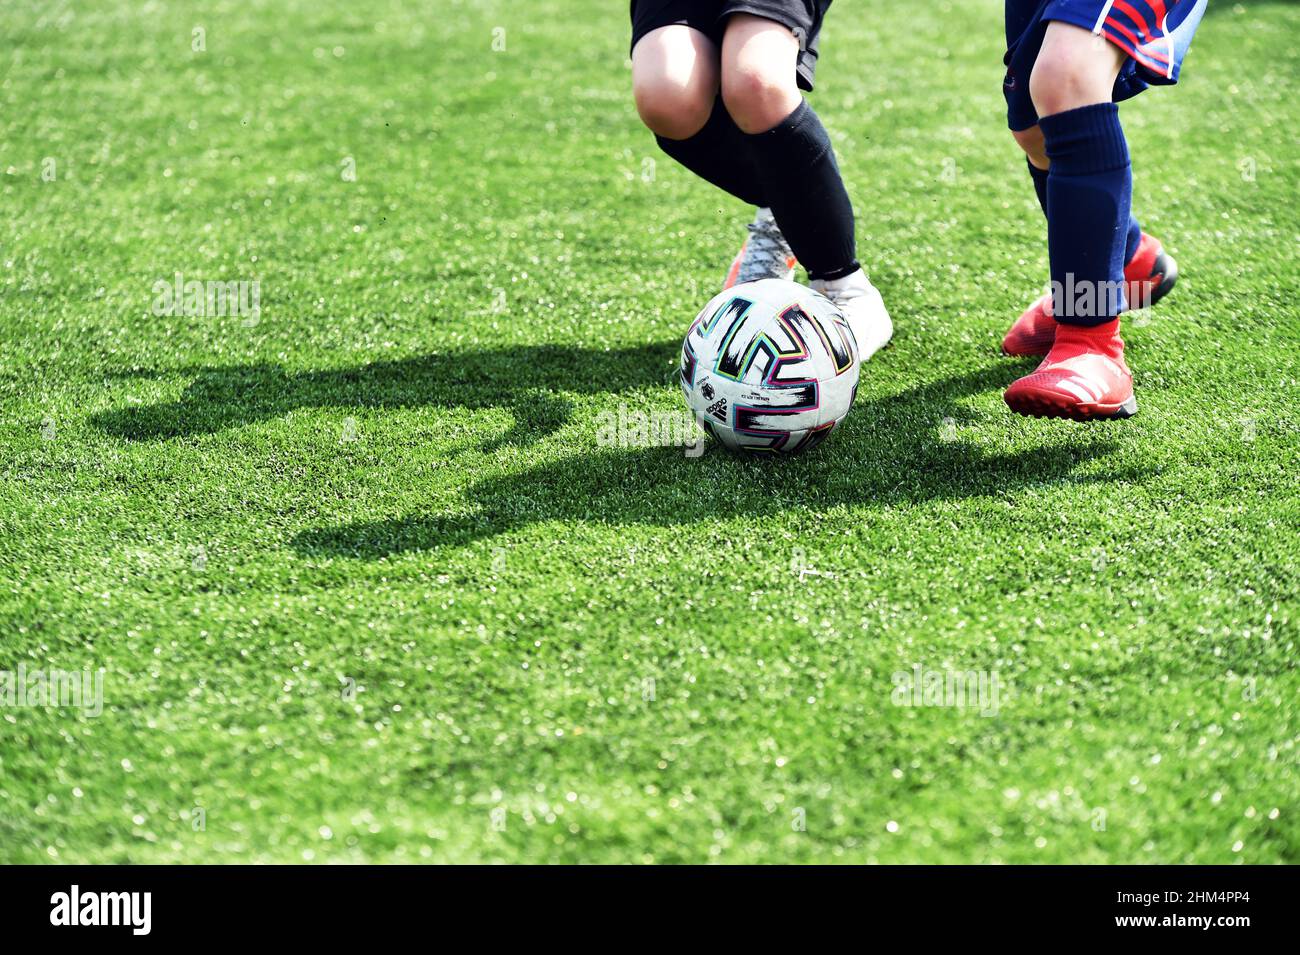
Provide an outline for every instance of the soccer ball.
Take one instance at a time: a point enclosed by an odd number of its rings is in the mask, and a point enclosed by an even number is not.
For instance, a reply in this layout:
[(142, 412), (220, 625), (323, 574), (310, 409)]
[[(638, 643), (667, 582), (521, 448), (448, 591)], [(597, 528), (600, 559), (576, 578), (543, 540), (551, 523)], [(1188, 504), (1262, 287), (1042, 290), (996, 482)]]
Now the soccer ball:
[(730, 288), (710, 301), (691, 324), (682, 347), (680, 381), (689, 407), (704, 430), (729, 449), (756, 452), (800, 453), (817, 446), (844, 420), (855, 398), (861, 369), (856, 342), (844, 316), (828, 298), (792, 281), (767, 279)]

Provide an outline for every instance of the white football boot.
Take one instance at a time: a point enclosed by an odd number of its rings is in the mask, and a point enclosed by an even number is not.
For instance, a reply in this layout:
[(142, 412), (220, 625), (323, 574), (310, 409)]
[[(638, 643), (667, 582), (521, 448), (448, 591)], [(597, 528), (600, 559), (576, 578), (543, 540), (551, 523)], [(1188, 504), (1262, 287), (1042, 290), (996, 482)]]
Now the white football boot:
[(753, 222), (748, 225), (749, 236), (733, 261), (724, 282), (724, 290), (739, 284), (773, 278), (792, 281), (797, 261), (774, 218), (770, 208), (759, 208)]
[(880, 293), (870, 282), (863, 269), (849, 275), (835, 280), (810, 280), (810, 287), (830, 299), (845, 316), (857, 342), (860, 360), (865, 362), (892, 339), (893, 325)]

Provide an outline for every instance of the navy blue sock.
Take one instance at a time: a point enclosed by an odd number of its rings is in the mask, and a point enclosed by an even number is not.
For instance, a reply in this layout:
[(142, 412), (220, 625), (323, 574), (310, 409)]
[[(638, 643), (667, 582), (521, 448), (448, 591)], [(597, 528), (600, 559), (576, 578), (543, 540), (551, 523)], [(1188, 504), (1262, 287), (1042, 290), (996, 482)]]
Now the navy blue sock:
[(782, 232), (795, 255), (812, 279), (837, 279), (857, 271), (854, 212), (835, 157), (829, 135), (806, 100), (785, 119), (770, 131), (747, 136), (754, 152), (767, 201)]
[(1115, 103), (1102, 103), (1040, 118), (1051, 166), (1048, 177), (1048, 240), (1056, 319), (1065, 324), (1093, 326), (1109, 322), (1125, 310), (1123, 274), (1127, 241), (1131, 223), (1131, 167), (1128, 149)]
[[(1045, 216), (1047, 215), (1047, 187), (1049, 171), (1040, 169), (1031, 162), (1027, 162), (1038, 200)], [(1141, 240), (1142, 231), (1138, 220), (1130, 213), (1128, 231), (1126, 239), (1125, 264), (1131, 262), (1137, 251)]]
[(768, 206), (748, 138), (736, 125), (718, 97), (709, 121), (698, 133), (686, 140), (672, 140), (657, 136), (656, 140), (663, 151), (699, 177), (751, 205), (762, 207)]
[(1141, 226), (1134, 216), (1130, 213), (1129, 222), (1125, 246), (1125, 256), (1124, 260), (1126, 265), (1130, 262), (1136, 254), (1141, 241), (1142, 233)]
[(1045, 216), (1047, 215), (1047, 207), (1048, 197), (1047, 188), (1049, 171), (1041, 169), (1027, 161), (1028, 166), (1038, 200)]

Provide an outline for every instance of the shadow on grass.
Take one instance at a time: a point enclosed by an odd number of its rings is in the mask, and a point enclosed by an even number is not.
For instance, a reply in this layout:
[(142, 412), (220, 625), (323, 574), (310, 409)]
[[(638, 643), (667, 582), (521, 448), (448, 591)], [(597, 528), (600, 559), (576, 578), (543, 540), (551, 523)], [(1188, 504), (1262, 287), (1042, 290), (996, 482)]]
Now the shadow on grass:
[[(590, 452), (470, 485), (465, 504), (453, 514), (414, 514), (399, 518), (310, 529), (293, 538), (293, 546), (305, 553), (375, 558), (405, 551), (460, 546), (537, 522), (554, 521), (673, 527), (711, 518), (748, 515), (756, 521), (776, 511), (1006, 496), (1021, 487), (1074, 481), (1097, 482), (1141, 479), (1135, 474), (1078, 474), (1080, 468), (1114, 448), (1103, 433), (1063, 423), (1053, 445), (1004, 454), (940, 436), (943, 419), (961, 415), (957, 401), (975, 393), (1003, 387), (1025, 369), (1001, 360), (986, 367), (920, 385), (896, 395), (870, 400), (860, 397), (849, 422), (824, 449), (795, 459), (735, 457), (713, 445), (701, 459), (687, 458), (680, 448), (598, 448), (593, 425)], [(194, 369), (194, 380), (178, 401), (98, 413), (91, 421), (106, 432), (125, 439), (157, 441), (204, 434), (270, 419), (300, 408), (504, 408), (515, 417), (512, 429), (489, 446), (533, 443), (562, 428), (572, 411), (564, 394), (609, 394), (665, 385), (675, 368), (676, 343), (664, 343), (603, 351), (557, 346), (509, 347), (463, 351), (333, 370), (293, 373), (269, 364)]]
[(1003, 363), (917, 387), (899, 395), (857, 403), (850, 424), (822, 449), (803, 457), (760, 459), (732, 456), (713, 445), (702, 458), (690, 459), (679, 449), (600, 449), (472, 485), (467, 492), (468, 513), (424, 514), (306, 530), (292, 544), (303, 553), (376, 559), (406, 551), (461, 546), (537, 522), (554, 521), (675, 527), (711, 518), (747, 515), (760, 522), (766, 514), (807, 508), (820, 511), (842, 505), (894, 504), (978, 497), (1004, 497), (1025, 486), (1066, 482), (1097, 483), (1140, 480), (1135, 473), (1078, 474), (1080, 467), (1110, 452), (1114, 445), (1102, 435), (1068, 424), (1068, 439), (1053, 446), (1011, 453), (995, 453), (940, 437), (940, 423), (954, 412), (953, 401), (977, 391), (1002, 387), (1016, 376), (1016, 367)]
[[(527, 444), (560, 430), (571, 414), (570, 404), (557, 392), (580, 393), (618, 392), (665, 384), (675, 367), (676, 346), (665, 343), (603, 351), (557, 346), (534, 346), (460, 351), (340, 369), (292, 374), (273, 364), (201, 368), (192, 371), (196, 378), (177, 402), (118, 409), (93, 415), (90, 422), (111, 435), (132, 440), (159, 440), (215, 433), (224, 429), (271, 419), (300, 408), (408, 408), (429, 406), (472, 409), (505, 408), (513, 415), (515, 424), (507, 434), (489, 443), (489, 449), (509, 443)], [(155, 377), (174, 372), (145, 372)]]

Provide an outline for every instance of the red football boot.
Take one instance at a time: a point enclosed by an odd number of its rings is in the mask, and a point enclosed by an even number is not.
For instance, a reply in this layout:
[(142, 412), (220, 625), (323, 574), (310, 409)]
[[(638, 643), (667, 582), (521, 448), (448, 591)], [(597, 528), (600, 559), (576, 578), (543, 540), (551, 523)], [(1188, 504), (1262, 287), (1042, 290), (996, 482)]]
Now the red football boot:
[(1132, 259), (1125, 267), (1124, 276), (1127, 282), (1126, 295), (1130, 310), (1151, 307), (1168, 294), (1178, 280), (1178, 269), (1176, 261), (1164, 250), (1160, 242), (1152, 236), (1143, 233), (1139, 246)]
[(1057, 323), (1052, 315), (1053, 297), (1049, 291), (1021, 315), (1005, 335), (1002, 345), (1003, 354), (1014, 357), (1044, 355), (1050, 350), (1056, 334)]
[(1127, 418), (1137, 413), (1131, 373), (1123, 360), (1124, 344), (1119, 333), (1119, 320), (1115, 319), (1102, 326), (1085, 327), (1058, 323), (1054, 342), (1046, 356), (1033, 373), (1013, 383), (1003, 397), (1012, 411), (1028, 416), (1062, 418), (1085, 421)]
[[(1134, 257), (1125, 268), (1124, 276), (1128, 284), (1126, 291), (1130, 308), (1145, 308), (1155, 304), (1172, 289), (1178, 278), (1178, 271), (1176, 261), (1165, 252), (1157, 239), (1144, 233)], [(1045, 355), (1052, 346), (1058, 324), (1052, 316), (1052, 297), (1049, 293), (1036, 302), (1016, 321), (1006, 335), (1002, 344), (1003, 353), (1012, 356), (1030, 356)]]

